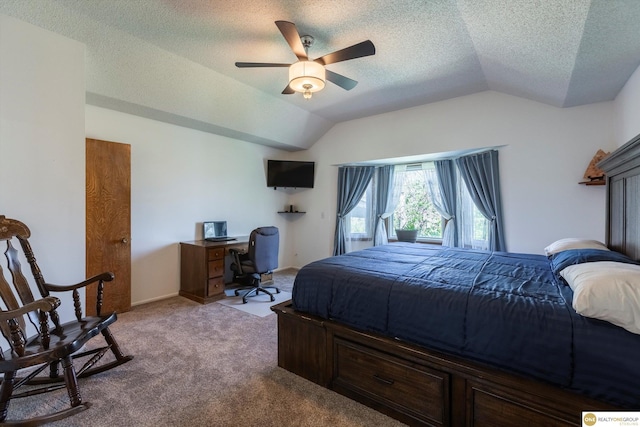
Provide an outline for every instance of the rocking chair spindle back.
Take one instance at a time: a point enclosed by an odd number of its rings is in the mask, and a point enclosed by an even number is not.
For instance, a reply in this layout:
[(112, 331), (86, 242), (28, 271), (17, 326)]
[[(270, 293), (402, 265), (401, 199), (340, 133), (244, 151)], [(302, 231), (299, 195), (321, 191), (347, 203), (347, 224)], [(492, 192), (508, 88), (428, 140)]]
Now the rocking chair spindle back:
[[(46, 282), (38, 265), (29, 241), (30, 231), (22, 222), (0, 215), (0, 242), (6, 242), (5, 260), (6, 272), (0, 262), (0, 296), (5, 305), (0, 310), (0, 330), (6, 342), (0, 355), (0, 373), (4, 374), (0, 390), (0, 424), (16, 422), (7, 420), (10, 399), (42, 393), (66, 387), (70, 401), (70, 407), (52, 414), (19, 421), (25, 425), (36, 425), (60, 419), (88, 408), (89, 403), (83, 403), (77, 383), (77, 378), (86, 377), (107, 370), (131, 360), (134, 356), (125, 356), (108, 327), (117, 320), (116, 313), (84, 318), (78, 290), (98, 281), (98, 305), (100, 307), (104, 284), (114, 280), (113, 274), (106, 272), (72, 285), (55, 285)], [(74, 306), (75, 319), (62, 323), (56, 309), (61, 305), (60, 300), (50, 294), (71, 292)], [(20, 259), (27, 259), (39, 296), (35, 299), (29, 281), (22, 271)], [(86, 350), (82, 347), (91, 339), (100, 334), (104, 337), (105, 344)], [(35, 369), (23, 378), (16, 377), (18, 370), (31, 367)], [(42, 386), (22, 393), (15, 393), (24, 384)], [(85, 362), (77, 372), (74, 366), (76, 358)], [(98, 363), (106, 354), (112, 354), (112, 360)], [(48, 376), (39, 376), (48, 368)], [(63, 376), (59, 372), (60, 363), (63, 368)]]

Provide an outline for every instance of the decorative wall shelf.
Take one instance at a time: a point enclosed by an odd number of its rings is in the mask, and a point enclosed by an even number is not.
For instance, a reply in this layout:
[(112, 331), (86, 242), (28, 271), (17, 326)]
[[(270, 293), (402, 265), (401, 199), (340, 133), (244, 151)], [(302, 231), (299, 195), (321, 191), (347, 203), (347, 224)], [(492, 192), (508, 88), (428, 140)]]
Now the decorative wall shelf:
[(279, 211), (276, 213), (283, 214), (304, 214), (307, 212), (299, 211), (292, 211), (294, 212), (288, 211)]
[(599, 149), (592, 159), (586, 170), (584, 174), (584, 180), (578, 183), (589, 186), (596, 185), (605, 185), (606, 181), (604, 172), (598, 167), (598, 163), (607, 157), (611, 153), (604, 152), (603, 150)]
[(601, 185), (605, 185), (606, 183), (604, 179), (600, 179), (602, 180), (586, 181), (579, 182), (579, 184), (587, 185), (588, 186)]

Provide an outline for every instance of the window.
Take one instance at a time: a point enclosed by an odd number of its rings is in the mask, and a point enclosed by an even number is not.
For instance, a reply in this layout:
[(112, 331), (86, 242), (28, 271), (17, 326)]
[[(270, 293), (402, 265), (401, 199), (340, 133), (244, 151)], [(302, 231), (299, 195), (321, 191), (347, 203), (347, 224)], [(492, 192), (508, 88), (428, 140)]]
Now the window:
[[(424, 241), (442, 241), (445, 223), (436, 206), (440, 196), (434, 164), (430, 162), (396, 167), (395, 178), (397, 187), (396, 191), (397, 204), (392, 215), (386, 220), (388, 237), (396, 238), (395, 228), (407, 228), (419, 229), (418, 239)], [(458, 210), (456, 217), (460, 246), (479, 249), (488, 249), (488, 221), (473, 202), (462, 179), (458, 174), (457, 202)], [(346, 219), (347, 229), (347, 252), (368, 244), (373, 238), (375, 217), (374, 212), (377, 178), (376, 174), (356, 207), (349, 214)], [(351, 241), (361, 241), (352, 248)]]
[(395, 228), (405, 229), (406, 228), (419, 230), (418, 239), (438, 240), (442, 240), (443, 226), (443, 221), (442, 217), (437, 210), (432, 200), (428, 189), (426, 176), (424, 168), (431, 166), (432, 168), (434, 164), (418, 164), (416, 165), (407, 165), (405, 171), (397, 172), (397, 179), (403, 180), (399, 200), (393, 214), (391, 223), (393, 225), (389, 231), (390, 236), (395, 235)]
[(374, 182), (373, 178), (363, 196), (356, 207), (348, 214), (347, 220), (348, 228), (347, 235), (352, 239), (372, 239), (373, 219), (373, 190)]
[(460, 225), (459, 235), (461, 240), (460, 246), (468, 248), (488, 250), (488, 221), (476, 206), (473, 201), (465, 185), (460, 176), (458, 176), (458, 215), (460, 219), (459, 223)]

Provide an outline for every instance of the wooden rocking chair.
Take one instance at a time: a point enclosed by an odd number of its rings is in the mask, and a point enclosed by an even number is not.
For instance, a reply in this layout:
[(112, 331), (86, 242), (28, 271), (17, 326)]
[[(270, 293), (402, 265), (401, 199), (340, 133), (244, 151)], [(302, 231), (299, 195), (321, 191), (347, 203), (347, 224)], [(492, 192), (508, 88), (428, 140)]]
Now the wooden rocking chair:
[[(7, 248), (5, 254), (8, 269), (13, 280), (13, 287), (7, 281), (0, 263), (0, 295), (7, 310), (0, 311), (0, 328), (11, 348), (4, 352), (4, 359), (0, 359), (0, 372), (5, 373), (0, 389), (0, 424), (6, 419), (9, 399), (36, 394), (66, 387), (70, 398), (71, 408), (46, 416), (24, 421), (26, 425), (35, 425), (63, 418), (86, 409), (89, 405), (82, 402), (76, 379), (102, 372), (131, 360), (134, 356), (125, 356), (107, 327), (117, 320), (116, 313), (101, 316), (104, 283), (114, 280), (113, 273), (102, 273), (77, 284), (62, 286), (46, 283), (39, 268), (28, 240), (30, 232), (26, 225), (19, 221), (0, 216), (0, 241), (7, 241)], [(97, 317), (83, 317), (78, 289), (97, 282)], [(50, 292), (60, 292), (71, 291), (74, 303), (75, 319), (62, 325), (56, 309), (60, 304), (57, 298), (50, 296)], [(39, 301), (34, 298), (30, 286), (22, 272), (17, 249), (11, 242), (17, 240), (30, 267), (36, 285), (42, 297)], [(107, 344), (82, 352), (83, 345), (101, 332)], [(37, 369), (23, 378), (16, 378), (16, 369), (39, 364)], [(25, 384), (45, 386), (20, 394), (13, 394), (14, 390)], [(29, 339), (25, 331), (29, 326), (22, 317), (26, 316), (38, 333)], [(86, 356), (87, 361), (76, 373), (72, 360)], [(99, 360), (110, 351), (115, 359), (107, 363), (98, 364)], [(49, 367), (49, 377), (37, 375)], [(63, 367), (63, 376), (59, 372), (60, 363)]]

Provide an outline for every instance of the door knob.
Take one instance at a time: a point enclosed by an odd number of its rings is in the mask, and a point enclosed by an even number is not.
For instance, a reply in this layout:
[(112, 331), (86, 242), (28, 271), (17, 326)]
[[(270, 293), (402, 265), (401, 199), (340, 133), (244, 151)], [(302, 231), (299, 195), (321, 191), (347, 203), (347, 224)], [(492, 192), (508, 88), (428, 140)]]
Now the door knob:
[(127, 244), (128, 243), (128, 239), (125, 237), (124, 236), (121, 240), (121, 241), (123, 244)]

